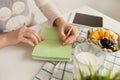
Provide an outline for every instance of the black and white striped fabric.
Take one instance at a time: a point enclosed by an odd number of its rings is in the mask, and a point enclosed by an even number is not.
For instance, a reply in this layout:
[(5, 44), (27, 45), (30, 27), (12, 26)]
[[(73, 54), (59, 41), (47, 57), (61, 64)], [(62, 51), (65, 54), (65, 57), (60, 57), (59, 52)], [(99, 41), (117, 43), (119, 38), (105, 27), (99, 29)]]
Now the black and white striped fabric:
[(112, 74), (110, 75), (114, 76), (115, 73), (120, 72), (120, 51), (112, 53), (106, 55), (106, 56), (103, 63), (103, 68), (101, 70), (101, 74), (103, 75), (107, 73), (108, 71), (112, 70)]
[(46, 62), (38, 74), (37, 74), (33, 80), (73, 80), (73, 72), (72, 71), (73, 67), (72, 62)]

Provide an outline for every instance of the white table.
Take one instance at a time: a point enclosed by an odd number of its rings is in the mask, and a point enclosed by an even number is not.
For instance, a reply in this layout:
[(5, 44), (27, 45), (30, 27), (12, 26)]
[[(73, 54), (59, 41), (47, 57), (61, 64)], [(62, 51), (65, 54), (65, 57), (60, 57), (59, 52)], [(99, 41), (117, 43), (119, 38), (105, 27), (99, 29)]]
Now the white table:
[[(0, 49), (0, 80), (32, 80), (35, 75), (36, 74), (37, 74), (41, 67), (43, 63), (42, 61), (34, 60), (31, 58), (31, 55), (33, 48), (30, 47), (30, 46), (23, 44), (17, 44), (19, 45), (11, 46)], [(83, 13), (90, 14), (103, 17), (103, 26), (106, 28), (108, 28), (114, 31), (115, 31), (120, 34), (120, 23), (99, 12), (87, 6), (83, 7), (82, 7), (74, 11), (77, 11)], [(33, 28), (38, 31), (40, 30), (40, 28), (39, 26), (49, 26), (48, 22), (46, 22), (38, 26), (36, 26)], [(69, 17), (69, 13), (68, 13), (64, 15), (64, 18), (67, 20)]]

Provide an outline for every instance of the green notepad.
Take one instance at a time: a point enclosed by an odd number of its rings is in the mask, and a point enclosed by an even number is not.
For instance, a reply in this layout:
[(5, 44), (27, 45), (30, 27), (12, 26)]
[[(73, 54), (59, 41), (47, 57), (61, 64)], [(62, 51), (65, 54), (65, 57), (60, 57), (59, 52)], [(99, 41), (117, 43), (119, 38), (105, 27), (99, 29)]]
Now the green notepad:
[(41, 30), (41, 34), (40, 34), (44, 39), (44, 41), (43, 41), (37, 45), (35, 47), (32, 54), (32, 58), (44, 60), (48, 60), (52, 61), (50, 60), (61, 61), (67, 61), (71, 60), (72, 52), (72, 46), (71, 44), (67, 45), (62, 45), (62, 44), (59, 39), (59, 35), (57, 29), (55, 28), (50, 28), (46, 27)]

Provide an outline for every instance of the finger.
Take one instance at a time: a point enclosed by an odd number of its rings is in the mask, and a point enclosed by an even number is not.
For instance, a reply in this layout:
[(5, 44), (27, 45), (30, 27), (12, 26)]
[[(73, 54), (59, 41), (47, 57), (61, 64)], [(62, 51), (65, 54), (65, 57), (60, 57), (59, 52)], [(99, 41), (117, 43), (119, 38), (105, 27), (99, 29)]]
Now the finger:
[(69, 40), (68, 44), (75, 42), (76, 39), (75, 38), (70, 40)]
[(77, 38), (73, 35), (69, 37), (65, 40), (64, 44), (66, 44), (73, 43), (76, 39)]
[(36, 44), (40, 43), (39, 42), (37, 38), (33, 33), (27, 32), (24, 36), (24, 38), (27, 38), (34, 42)]
[(61, 28), (59, 34), (60, 32), (60, 38), (62, 42), (66, 39), (65, 30), (63, 27)]
[(77, 32), (75, 28), (73, 27), (72, 26), (72, 30), (70, 34), (66, 39), (64, 43), (68, 43), (66, 44), (71, 43), (72, 43), (76, 40), (77, 34)]
[(22, 42), (28, 44), (33, 47), (36, 45), (31, 41), (28, 39), (24, 38), (23, 37)]
[(66, 38), (67, 37), (61, 34), (60, 35), (60, 39), (63, 43), (64, 42)]
[(29, 31), (33, 33), (37, 38), (39, 42), (43, 40), (42, 37), (40, 37), (38, 33), (36, 31), (29, 29)]

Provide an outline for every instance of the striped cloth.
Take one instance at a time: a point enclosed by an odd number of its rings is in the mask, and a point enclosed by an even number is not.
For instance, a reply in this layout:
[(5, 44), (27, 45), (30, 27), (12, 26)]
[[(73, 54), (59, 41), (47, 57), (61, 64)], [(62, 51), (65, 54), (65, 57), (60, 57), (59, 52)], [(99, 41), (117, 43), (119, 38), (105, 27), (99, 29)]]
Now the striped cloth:
[[(71, 62), (53, 62), (51, 61), (45, 62), (43, 66), (39, 72), (34, 78), (33, 80), (75, 80), (74, 77), (73, 70), (74, 66), (73, 68), (73, 62), (74, 58), (73, 58)], [(120, 52), (115, 53), (107, 54), (103, 61), (103, 65), (101, 66), (103, 66), (101, 70), (101, 74), (103, 74), (107, 72), (109, 70), (113, 70), (112, 74), (116, 73), (119, 69), (120, 71)], [(85, 42), (86, 42), (87, 32), (87, 31), (91, 28), (83, 25), (80, 25), (83, 27), (76, 27), (78, 31), (78, 35), (77, 39), (73, 44), (72, 49), (73, 47), (73, 52), (75, 48), (78, 44)], [(74, 56), (74, 54), (72, 55)]]
[(40, 71), (35, 77), (33, 80), (73, 80), (73, 72), (72, 71), (73, 67), (72, 62), (46, 62), (43, 66)]
[(108, 71), (112, 70), (112, 75), (113, 77), (115, 73), (120, 72), (120, 51), (117, 52), (108, 54), (107, 54), (104, 60), (103, 64), (103, 68), (101, 70), (101, 74), (103, 75), (107, 73)]

